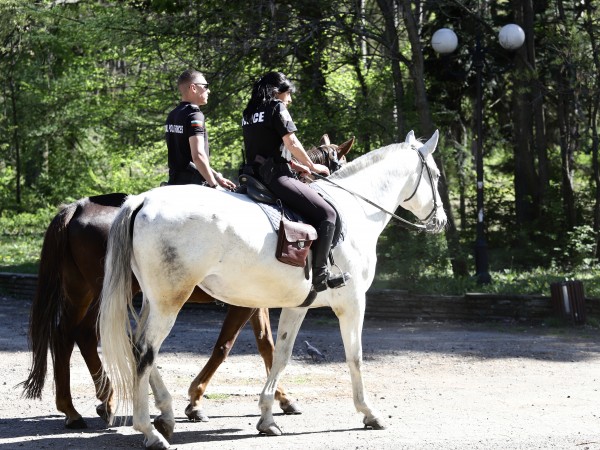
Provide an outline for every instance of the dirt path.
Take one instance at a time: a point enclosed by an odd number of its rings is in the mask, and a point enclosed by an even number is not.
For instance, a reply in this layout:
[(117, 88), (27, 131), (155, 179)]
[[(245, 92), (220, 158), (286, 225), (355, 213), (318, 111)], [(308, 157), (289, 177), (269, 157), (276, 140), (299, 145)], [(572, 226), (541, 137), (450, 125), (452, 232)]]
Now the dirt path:
[[(212, 416), (208, 423), (188, 423), (183, 413), (188, 384), (206, 360), (224, 314), (197, 308), (184, 309), (164, 346), (158, 364), (173, 397), (177, 423), (171, 446), (181, 449), (331, 449), (600, 449), (600, 331), (587, 328), (551, 328), (493, 324), (481, 325), (402, 322), (382, 324), (367, 323), (363, 334), (365, 383), (372, 399), (388, 422), (386, 431), (362, 430), (362, 419), (352, 405), (350, 383), (337, 323), (310, 313), (300, 332), (291, 362), (281, 382), (303, 406), (303, 416), (276, 416), (284, 435), (280, 437), (258, 436), (255, 427), (259, 414), (256, 400), (266, 377), (249, 328), (243, 331), (227, 362), (220, 368), (209, 387), (204, 409)], [(15, 385), (26, 378), (30, 361), (26, 340), (29, 302), (0, 297), (0, 444), (1, 449), (85, 449), (142, 448), (142, 436), (126, 426), (107, 429), (96, 415), (92, 382), (76, 349), (72, 363), (73, 400), (90, 427), (74, 433), (63, 428), (63, 418), (55, 411), (50, 369), (42, 402), (22, 399)], [(304, 351), (303, 340), (308, 340), (327, 355), (326, 363), (312, 363)]]

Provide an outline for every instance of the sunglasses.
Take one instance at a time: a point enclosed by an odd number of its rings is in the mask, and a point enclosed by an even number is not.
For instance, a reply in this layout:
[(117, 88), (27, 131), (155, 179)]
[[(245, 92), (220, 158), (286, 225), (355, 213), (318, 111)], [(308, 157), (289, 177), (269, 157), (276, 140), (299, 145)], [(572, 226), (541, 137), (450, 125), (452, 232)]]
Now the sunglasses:
[(200, 86), (204, 88), (204, 89), (208, 89), (209, 83), (191, 83), (197, 86)]

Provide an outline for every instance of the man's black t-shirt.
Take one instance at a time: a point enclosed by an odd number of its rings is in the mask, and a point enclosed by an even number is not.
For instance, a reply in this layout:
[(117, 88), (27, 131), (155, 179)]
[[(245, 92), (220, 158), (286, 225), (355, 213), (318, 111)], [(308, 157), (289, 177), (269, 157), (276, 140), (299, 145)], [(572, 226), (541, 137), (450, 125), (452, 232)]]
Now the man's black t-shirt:
[(285, 105), (279, 100), (274, 100), (265, 105), (261, 105), (249, 118), (242, 121), (242, 127), (247, 161), (248, 165), (254, 163), (257, 155), (267, 158), (273, 157), (277, 163), (285, 160), (282, 157), (283, 136), (296, 131), (297, 129)]
[(165, 126), (165, 133), (168, 151), (169, 179), (175, 179), (177, 174), (183, 171), (189, 171), (192, 162), (191, 149), (189, 143), (189, 137), (196, 135), (203, 135), (206, 154), (209, 154), (208, 134), (206, 130), (204, 116), (197, 105), (187, 102), (181, 102), (177, 107), (170, 112), (167, 118)]

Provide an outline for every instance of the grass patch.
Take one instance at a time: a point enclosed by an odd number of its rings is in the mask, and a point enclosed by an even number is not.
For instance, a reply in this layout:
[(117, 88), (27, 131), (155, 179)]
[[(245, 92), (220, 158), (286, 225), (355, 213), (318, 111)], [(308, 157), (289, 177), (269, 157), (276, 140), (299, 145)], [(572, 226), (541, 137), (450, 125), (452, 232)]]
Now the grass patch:
[(204, 394), (204, 396), (203, 397), (210, 400), (225, 400), (230, 398), (231, 396), (230, 394), (218, 393), (214, 394)]
[(312, 381), (309, 377), (303, 376), (297, 376), (295, 377), (294, 377), (289, 380), (290, 384), (306, 385), (311, 384), (313, 383), (313, 379)]
[(21, 273), (37, 274), (38, 270), (39, 260), (43, 238), (43, 234), (21, 234), (19, 235), (4, 235), (0, 236), (0, 272)]
[(506, 270), (490, 273), (492, 280), (490, 284), (479, 285), (474, 277), (462, 278), (455, 278), (450, 274), (426, 273), (408, 278), (396, 273), (378, 273), (372, 287), (376, 289), (392, 289), (407, 290), (413, 293), (436, 295), (462, 295), (468, 292), (526, 295), (550, 295), (550, 285), (555, 282), (575, 279), (583, 281), (585, 296), (595, 298), (600, 298), (600, 268), (593, 267), (573, 270), (566, 272), (561, 272), (555, 268), (536, 268), (528, 270)]

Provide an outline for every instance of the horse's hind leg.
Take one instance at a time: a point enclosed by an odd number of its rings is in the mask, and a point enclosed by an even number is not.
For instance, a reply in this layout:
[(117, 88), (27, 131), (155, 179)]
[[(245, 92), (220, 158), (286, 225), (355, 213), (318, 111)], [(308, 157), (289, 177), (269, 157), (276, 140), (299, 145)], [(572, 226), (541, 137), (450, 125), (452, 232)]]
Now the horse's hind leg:
[(59, 336), (54, 337), (54, 339), (60, 339), (61, 343), (54, 343), (54, 358), (53, 362), (55, 387), (56, 391), (55, 397), (57, 410), (65, 414), (65, 427), (69, 429), (79, 429), (88, 428), (85, 421), (75, 408), (73, 404), (70, 386), (70, 361), (75, 342), (71, 333), (60, 333)]
[(362, 367), (362, 332), (364, 312), (357, 309), (353, 311), (349, 308), (338, 315), (342, 339), (344, 344), (345, 354), (351, 377), (354, 403), (356, 410), (364, 414), (363, 422), (366, 428), (381, 429), (385, 429), (386, 427), (381, 419), (378, 411), (371, 406), (364, 385), (361, 371)]
[(155, 397), (155, 405), (162, 413), (154, 419), (154, 426), (167, 440), (171, 440), (175, 425), (175, 420), (172, 405), (172, 398), (168, 391), (156, 366), (154, 364), (150, 374), (149, 382)]
[(307, 312), (307, 308), (284, 308), (281, 313), (279, 322), (277, 339), (273, 364), (260, 397), (259, 404), (261, 411), (261, 417), (256, 427), (259, 432), (269, 435), (280, 435), (281, 431), (275, 422), (273, 417), (272, 408), (275, 393), (278, 381), (289, 360), (297, 334)]
[(112, 389), (105, 375), (101, 361), (98, 354), (98, 346), (99, 340), (95, 323), (98, 313), (97, 308), (92, 308), (78, 328), (76, 338), (76, 342), (80, 350), (95, 385), (96, 396), (101, 403), (96, 408), (96, 413), (108, 424), (111, 420), (114, 409), (112, 402)]
[(152, 385), (157, 403), (161, 409), (163, 419), (159, 421), (159, 430), (155, 429), (150, 420), (148, 400), (150, 379), (160, 348), (175, 322), (177, 315), (183, 303), (177, 304), (173, 301), (170, 308), (165, 307), (168, 302), (163, 303), (161, 310), (149, 300), (143, 309), (150, 308), (142, 312), (142, 318), (136, 334), (136, 358), (137, 382), (133, 392), (133, 428), (145, 435), (144, 443), (146, 447), (156, 450), (169, 448), (168, 442), (163, 435), (168, 436), (172, 435), (174, 424), (173, 414), (171, 404), (171, 397), (157, 372), (152, 374)]
[(210, 357), (206, 364), (190, 385), (188, 392), (190, 402), (186, 408), (185, 413), (189, 420), (196, 422), (200, 421), (205, 422), (209, 420), (208, 416), (202, 411), (201, 402), (209, 382), (220, 365), (225, 361), (241, 330), (250, 317), (254, 315), (256, 309), (233, 306), (229, 306), (221, 330)]
[[(253, 330), (259, 351), (264, 361), (267, 373), (269, 373), (273, 364), (273, 358), (275, 346), (271, 330), (269, 312), (268, 308), (262, 308), (257, 310), (255, 314), (250, 319)], [(281, 408), (285, 414), (301, 414), (302, 412), (298, 404), (289, 398), (284, 388), (278, 385), (275, 395), (275, 400), (279, 402)]]

